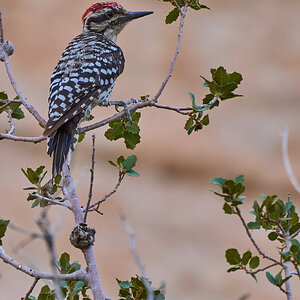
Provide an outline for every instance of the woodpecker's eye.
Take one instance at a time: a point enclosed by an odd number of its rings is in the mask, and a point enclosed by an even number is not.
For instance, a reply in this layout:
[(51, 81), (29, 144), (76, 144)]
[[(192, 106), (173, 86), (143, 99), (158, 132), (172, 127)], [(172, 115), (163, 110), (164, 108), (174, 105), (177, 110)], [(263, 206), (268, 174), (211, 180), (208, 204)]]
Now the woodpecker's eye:
[(106, 14), (106, 15), (108, 18), (112, 18), (114, 15), (113, 11), (109, 10), (111, 11), (107, 11)]

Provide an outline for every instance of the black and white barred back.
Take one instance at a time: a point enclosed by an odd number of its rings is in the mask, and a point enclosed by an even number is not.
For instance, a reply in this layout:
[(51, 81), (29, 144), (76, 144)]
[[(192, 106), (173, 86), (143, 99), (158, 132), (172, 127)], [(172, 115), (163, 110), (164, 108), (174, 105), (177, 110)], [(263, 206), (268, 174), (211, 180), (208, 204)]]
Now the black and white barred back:
[(103, 34), (91, 31), (87, 31), (79, 35), (71, 41), (63, 53), (51, 77), (50, 93), (49, 100), (49, 118), (44, 135), (49, 136), (48, 141), (48, 147), (47, 152), (51, 156), (53, 152), (53, 165), (52, 172), (54, 177), (60, 173), (64, 162), (70, 149), (74, 150), (74, 146), (77, 141), (78, 134), (77, 130), (80, 122), (88, 118), (93, 107), (97, 105), (107, 106), (117, 77), (123, 72), (125, 60), (121, 48)]

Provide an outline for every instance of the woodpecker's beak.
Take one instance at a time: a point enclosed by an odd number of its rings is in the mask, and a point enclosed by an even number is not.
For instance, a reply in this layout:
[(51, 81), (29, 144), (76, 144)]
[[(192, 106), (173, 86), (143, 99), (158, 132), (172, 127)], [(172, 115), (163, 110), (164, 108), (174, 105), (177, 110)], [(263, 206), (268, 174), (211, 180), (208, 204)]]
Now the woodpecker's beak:
[(126, 13), (123, 17), (124, 21), (131, 21), (131, 20), (139, 18), (153, 13), (152, 11), (141, 11), (137, 12), (126, 12)]

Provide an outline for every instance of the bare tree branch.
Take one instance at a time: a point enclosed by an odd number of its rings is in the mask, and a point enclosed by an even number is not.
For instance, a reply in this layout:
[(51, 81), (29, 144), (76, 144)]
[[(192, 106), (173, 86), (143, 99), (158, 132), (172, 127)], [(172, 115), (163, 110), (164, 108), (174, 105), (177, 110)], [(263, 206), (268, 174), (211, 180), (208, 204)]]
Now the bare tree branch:
[(158, 91), (151, 101), (156, 102), (157, 100), (160, 96), (172, 75), (179, 53), (181, 42), (183, 31), (184, 22), (187, 11), (188, 6), (188, 2), (185, 2), (185, 4), (182, 12), (180, 21), (179, 30), (178, 36), (176, 49), (175, 54), (173, 59), (168, 73), (166, 77)]
[(119, 213), (120, 218), (122, 222), (129, 237), (129, 244), (128, 246), (130, 251), (139, 270), (140, 274), (148, 292), (148, 298), (146, 299), (152, 300), (154, 299), (153, 290), (147, 279), (146, 271), (145, 268), (142, 263), (139, 255), (136, 249), (135, 242), (135, 233), (133, 229), (129, 223), (126, 216), (122, 210), (120, 210)]
[[(50, 263), (52, 271), (52, 272), (55, 276), (59, 275), (56, 263), (57, 261), (57, 257), (55, 247), (55, 242), (53, 234), (52, 234), (48, 228), (50, 228), (49, 220), (48, 219), (47, 214), (49, 207), (45, 207), (41, 212), (40, 216), (36, 222), (40, 229), (42, 233), (47, 246), (48, 251), (50, 256)], [(54, 279), (55, 293), (58, 300), (63, 300), (64, 297), (63, 297), (60, 286), (60, 281), (56, 278)]]
[(37, 193), (34, 193), (34, 197), (35, 195), (38, 199), (50, 202), (51, 204), (63, 206), (63, 207), (67, 208), (72, 211), (72, 206), (69, 204), (62, 201), (57, 200), (47, 197), (45, 197)]
[(22, 265), (5, 253), (4, 249), (0, 246), (0, 257), (3, 261), (4, 262), (12, 266), (18, 270), (30, 276), (35, 278), (46, 279), (54, 280), (54, 279), (70, 281), (82, 281), (87, 282), (87, 274), (86, 270), (82, 269), (70, 274), (57, 274), (57, 275), (45, 272), (41, 272)]
[[(94, 300), (105, 300), (105, 298), (102, 287), (97, 268), (93, 251), (91, 246), (87, 247), (89, 248), (82, 249), (87, 265), (87, 269), (88, 271), (87, 276), (88, 280), (87, 281), (91, 288), (93, 294)], [(72, 206), (73, 212), (75, 218), (76, 224), (83, 223), (84, 216), (83, 215), (83, 210), (80, 206), (78, 197), (75, 188), (73, 180), (68, 167), (67, 163), (65, 162), (62, 169), (63, 180), (64, 190), (65, 195), (67, 196)]]
[(300, 194), (300, 185), (294, 174), (290, 161), (288, 153), (288, 130), (287, 128), (282, 132), (281, 137), (282, 135), (282, 150), (283, 160), (286, 172), (289, 179), (291, 183), (298, 193)]
[(11, 140), (15, 141), (28, 142), (38, 143), (43, 141), (47, 139), (48, 138), (44, 136), (34, 137), (25, 137), (17, 136), (9, 134), (0, 134), (0, 140), (5, 139)]

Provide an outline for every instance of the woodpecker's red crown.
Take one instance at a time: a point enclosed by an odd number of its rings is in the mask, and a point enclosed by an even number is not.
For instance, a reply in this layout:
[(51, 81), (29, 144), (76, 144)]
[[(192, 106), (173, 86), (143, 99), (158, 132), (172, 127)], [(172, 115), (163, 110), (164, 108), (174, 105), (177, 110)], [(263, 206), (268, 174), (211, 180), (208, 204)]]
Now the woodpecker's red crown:
[(87, 16), (90, 12), (92, 12), (94, 13), (99, 11), (102, 10), (107, 7), (110, 8), (115, 8), (119, 9), (124, 10), (124, 9), (121, 5), (116, 2), (99, 2), (101, 3), (97, 3), (88, 8), (84, 14), (83, 14), (82, 18), (82, 22), (84, 23)]

